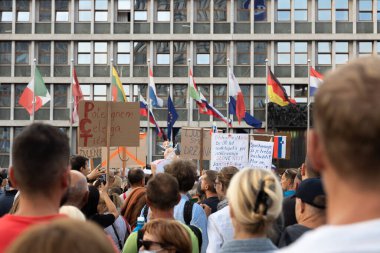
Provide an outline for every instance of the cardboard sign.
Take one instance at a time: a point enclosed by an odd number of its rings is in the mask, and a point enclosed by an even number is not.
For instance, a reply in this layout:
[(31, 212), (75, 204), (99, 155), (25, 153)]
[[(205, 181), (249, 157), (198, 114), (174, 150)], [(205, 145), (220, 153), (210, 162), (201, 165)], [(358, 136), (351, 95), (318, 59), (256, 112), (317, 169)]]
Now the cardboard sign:
[(212, 134), (211, 149), (211, 157), (210, 168), (218, 171), (224, 167), (229, 166), (234, 166), (240, 169), (248, 165), (248, 149), (249, 135), (245, 134), (230, 134), (215, 133)]
[(107, 104), (109, 103), (111, 107), (110, 138), (110, 146), (130, 146), (135, 147), (139, 145), (139, 126), (140, 122), (139, 105), (137, 102), (116, 102), (94, 101), (81, 101), (79, 104), (79, 132), (78, 136), (79, 142), (78, 141), (80, 147), (102, 147), (107, 146), (107, 131), (108, 111)]
[(93, 148), (88, 148), (78, 147), (78, 154), (85, 157), (89, 159), (100, 158), (102, 157), (102, 148), (95, 147)]
[[(140, 145), (139, 147), (126, 147), (124, 155), (122, 147), (110, 147), (110, 168), (123, 168), (123, 163), (122, 159), (125, 158), (127, 167), (145, 167), (146, 163), (147, 148), (146, 147), (146, 133), (140, 133), (139, 141)], [(107, 158), (106, 156), (107, 148), (102, 147), (102, 166), (105, 167), (107, 163)]]
[(273, 142), (269, 142), (252, 140), (250, 141), (249, 160), (249, 164), (252, 168), (271, 169), (273, 150)]
[[(210, 129), (196, 128), (181, 128), (181, 158), (186, 159), (207, 160), (211, 160), (211, 138)], [(201, 154), (201, 146), (202, 148), (202, 157)], [(203, 135), (201, 135), (201, 131), (203, 131)]]

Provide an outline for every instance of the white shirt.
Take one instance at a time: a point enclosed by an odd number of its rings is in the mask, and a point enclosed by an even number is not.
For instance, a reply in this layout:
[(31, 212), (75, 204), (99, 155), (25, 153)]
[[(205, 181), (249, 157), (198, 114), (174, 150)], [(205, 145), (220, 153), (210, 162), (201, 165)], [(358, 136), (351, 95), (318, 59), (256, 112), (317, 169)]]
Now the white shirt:
[(341, 253), (362, 252), (369, 253), (380, 252), (380, 219), (373, 220), (345, 225), (326, 225), (306, 233), (298, 240), (293, 244), (288, 247), (284, 248), (279, 252), (283, 253), (295, 253), (299, 252), (318, 253), (322, 252), (325, 253)]
[(210, 215), (208, 219), (208, 223), (207, 228), (209, 242), (206, 253), (218, 253), (221, 249), (225, 242), (233, 240), (234, 231), (231, 220), (229, 212), (229, 205)]

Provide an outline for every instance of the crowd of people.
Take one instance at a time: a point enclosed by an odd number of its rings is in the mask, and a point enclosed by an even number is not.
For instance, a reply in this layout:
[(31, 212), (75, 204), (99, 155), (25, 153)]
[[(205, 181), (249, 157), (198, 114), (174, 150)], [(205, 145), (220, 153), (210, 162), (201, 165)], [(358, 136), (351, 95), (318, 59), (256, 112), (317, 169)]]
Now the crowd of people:
[(71, 156), (68, 137), (56, 127), (46, 124), (34, 123), (27, 127), (15, 138), (12, 148), (12, 164), (8, 171), (0, 173), (0, 253), (47, 252), (90, 252), (109, 253), (160, 252), (164, 253), (229, 252), (380, 252), (380, 183), (380, 157), (377, 153), (380, 148), (380, 120), (376, 108), (380, 108), (380, 73), (377, 69), (380, 64), (380, 59), (373, 57), (356, 60), (328, 74), (315, 97), (314, 112), (314, 128), (308, 132), (307, 145), (307, 156), (300, 168), (263, 170), (255, 168), (224, 167), (220, 171), (206, 170), (200, 173), (193, 161), (181, 159), (181, 155), (169, 147), (165, 153), (164, 166), (156, 162), (149, 173), (141, 168), (130, 168), (125, 172), (118, 169), (107, 171), (101, 167), (90, 168), (88, 159), (78, 155)]

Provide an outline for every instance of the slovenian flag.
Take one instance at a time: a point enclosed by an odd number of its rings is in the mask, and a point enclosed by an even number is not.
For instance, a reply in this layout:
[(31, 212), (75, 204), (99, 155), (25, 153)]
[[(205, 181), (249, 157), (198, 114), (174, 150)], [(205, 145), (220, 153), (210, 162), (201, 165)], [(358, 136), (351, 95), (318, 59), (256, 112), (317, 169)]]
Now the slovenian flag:
[(235, 98), (236, 100), (235, 114), (237, 118), (240, 125), (241, 120), (245, 117), (246, 109), (244, 101), (244, 98), (238, 82), (234, 74), (232, 69), (229, 66), (229, 92), (230, 100)]
[(152, 105), (153, 107), (157, 107), (159, 108), (163, 107), (163, 100), (157, 96), (155, 84), (154, 82), (152, 69), (149, 68), (149, 95), (151, 102), (152, 100)]
[(310, 67), (310, 85), (309, 83), (310, 89), (310, 96), (314, 96), (316, 92), (319, 87), (323, 82), (323, 75), (316, 71), (314, 68)]
[(206, 109), (205, 115), (206, 114), (212, 116), (221, 120), (227, 124), (231, 127), (232, 126), (231, 121), (232, 123), (231, 119), (227, 120), (227, 118), (218, 110), (215, 107), (208, 103), (208, 102), (205, 97), (201, 94), (201, 98), (202, 102)]
[[(155, 129), (157, 136), (162, 137), (164, 136), (162, 131), (160, 127), (159, 127), (157, 122), (152, 111), (150, 109), (149, 111), (149, 119), (150, 123), (152, 123), (155, 127)], [(147, 116), (148, 114), (148, 106), (146, 101), (140, 93), (140, 115), (145, 116)]]
[(273, 158), (278, 159), (285, 159), (286, 157), (286, 136), (274, 136), (273, 157)]

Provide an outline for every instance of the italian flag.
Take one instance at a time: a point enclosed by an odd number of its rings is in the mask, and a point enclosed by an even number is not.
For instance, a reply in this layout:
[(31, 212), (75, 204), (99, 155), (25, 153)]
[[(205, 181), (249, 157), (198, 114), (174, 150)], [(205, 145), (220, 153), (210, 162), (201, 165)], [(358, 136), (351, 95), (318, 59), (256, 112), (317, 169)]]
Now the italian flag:
[[(35, 67), (34, 78), (30, 81), (20, 97), (19, 102), (19, 104), (25, 108), (28, 112), (31, 115), (35, 112), (39, 110), (42, 106), (49, 102), (51, 98), (40, 73), (37, 67)], [(33, 102), (34, 98), (35, 100), (34, 112), (33, 111)]]
[(126, 102), (126, 96), (121, 82), (117, 72), (115, 68), (113, 66), (112, 68), (112, 83), (111, 87), (112, 91), (112, 101), (117, 102)]

